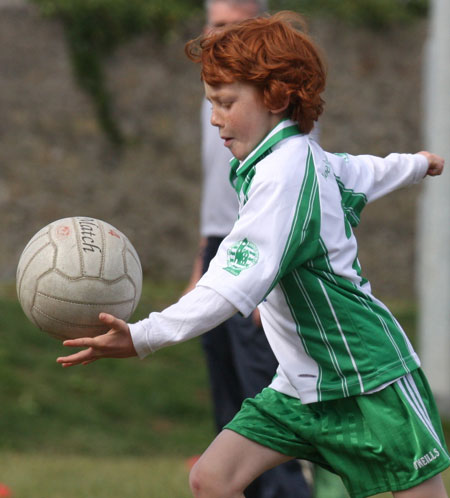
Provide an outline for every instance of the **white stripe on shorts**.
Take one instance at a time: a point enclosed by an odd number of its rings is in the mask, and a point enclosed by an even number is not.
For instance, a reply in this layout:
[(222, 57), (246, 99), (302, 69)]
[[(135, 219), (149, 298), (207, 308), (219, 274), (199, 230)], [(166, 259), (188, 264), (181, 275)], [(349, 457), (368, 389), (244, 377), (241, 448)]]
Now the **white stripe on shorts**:
[(418, 417), (425, 426), (444, 454), (448, 457), (447, 451), (443, 448), (442, 443), (434, 428), (431, 420), (422, 399), (419, 391), (411, 374), (410, 373), (398, 379), (397, 383), (408, 402)]

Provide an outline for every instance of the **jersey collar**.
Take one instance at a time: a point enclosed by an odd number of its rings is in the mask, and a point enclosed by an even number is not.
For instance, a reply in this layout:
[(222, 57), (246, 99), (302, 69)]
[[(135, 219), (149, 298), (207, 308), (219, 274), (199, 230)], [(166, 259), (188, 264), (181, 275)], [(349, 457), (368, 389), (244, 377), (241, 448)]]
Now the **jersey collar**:
[(287, 119), (280, 122), (258, 145), (243, 161), (233, 158), (230, 162), (231, 169), (230, 174), (230, 181), (235, 190), (239, 193), (247, 175), (250, 170), (254, 166), (265, 157), (272, 152), (273, 146), (285, 138), (296, 135), (302, 135), (296, 123), (288, 119)]

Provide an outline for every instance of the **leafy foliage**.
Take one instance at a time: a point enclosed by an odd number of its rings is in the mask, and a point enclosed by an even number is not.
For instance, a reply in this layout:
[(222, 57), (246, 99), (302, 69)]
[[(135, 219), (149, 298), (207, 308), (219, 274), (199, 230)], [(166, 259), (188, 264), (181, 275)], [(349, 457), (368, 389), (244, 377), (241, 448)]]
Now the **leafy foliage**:
[[(86, 91), (92, 98), (100, 124), (111, 141), (118, 146), (123, 145), (124, 139), (118, 124), (113, 117), (112, 100), (109, 94), (103, 66), (104, 58), (110, 54), (119, 46), (132, 38), (145, 32), (151, 33), (162, 42), (182, 24), (193, 17), (202, 15), (203, 0), (30, 0), (38, 5), (44, 14), (61, 20), (64, 25), (69, 50), (76, 78), (82, 89)], [(410, 21), (427, 13), (429, 0), (271, 0), (270, 5), (271, 10), (291, 9), (307, 14), (314, 14), (329, 16), (356, 24), (380, 29), (401, 22)]]
[(427, 14), (429, 6), (429, 0), (300, 0), (272, 0), (271, 4), (271, 8), (278, 10), (284, 9), (300, 11), (306, 14), (317, 14), (342, 20), (354, 25), (360, 25), (378, 29), (387, 28), (398, 23), (410, 22)]
[(112, 53), (117, 47), (143, 32), (150, 32), (161, 41), (172, 32), (180, 22), (194, 15), (199, 11), (200, 1), (196, 0), (31, 0), (39, 5), (44, 14), (58, 19), (63, 23), (75, 76), (82, 89), (90, 95), (95, 106), (99, 121), (103, 129), (114, 144), (121, 145), (124, 139), (118, 125), (113, 117), (111, 96), (108, 91), (103, 64), (104, 58)]

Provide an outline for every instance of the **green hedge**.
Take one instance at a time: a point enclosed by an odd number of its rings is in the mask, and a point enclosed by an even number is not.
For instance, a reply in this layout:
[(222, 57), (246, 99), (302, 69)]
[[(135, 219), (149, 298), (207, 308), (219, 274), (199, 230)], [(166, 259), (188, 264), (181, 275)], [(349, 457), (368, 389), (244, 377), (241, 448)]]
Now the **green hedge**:
[(340, 19), (354, 25), (361, 25), (377, 29), (382, 29), (391, 27), (399, 23), (406, 23), (427, 15), (429, 6), (429, 0), (273, 0), (270, 5), (278, 10), (283, 9), (303, 11), (308, 14), (319, 14), (323, 16)]
[(145, 32), (150, 32), (163, 41), (182, 21), (199, 13), (202, 5), (200, 0), (30, 0), (39, 5), (44, 15), (59, 19), (64, 24), (68, 47), (76, 79), (80, 85), (92, 98), (100, 124), (113, 143), (119, 146), (123, 144), (124, 138), (112, 114), (112, 103), (108, 90), (103, 67), (103, 60), (119, 46), (134, 37)]

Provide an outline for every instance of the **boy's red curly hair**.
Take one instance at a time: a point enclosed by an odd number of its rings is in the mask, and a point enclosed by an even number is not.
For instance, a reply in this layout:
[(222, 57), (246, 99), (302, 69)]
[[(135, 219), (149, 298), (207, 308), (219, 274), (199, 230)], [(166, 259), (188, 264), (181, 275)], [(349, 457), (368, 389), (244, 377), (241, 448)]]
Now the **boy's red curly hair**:
[(305, 32), (305, 22), (301, 16), (292, 12), (284, 11), (271, 16), (266, 16), (250, 19), (201, 36), (187, 43), (185, 49), (186, 55), (193, 61), (202, 65), (201, 78), (211, 86), (238, 81), (254, 84), (261, 90), (266, 107), (273, 110), (282, 108), (288, 98), (287, 117), (298, 123), (300, 130), (304, 133), (309, 133), (323, 110), (324, 102), (320, 95), (325, 90), (326, 72), (324, 63), (318, 49)]

